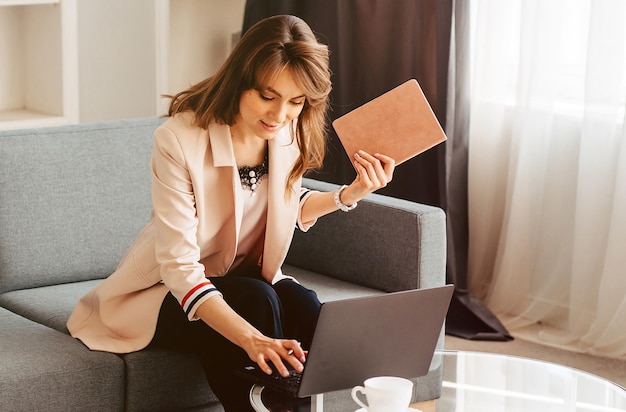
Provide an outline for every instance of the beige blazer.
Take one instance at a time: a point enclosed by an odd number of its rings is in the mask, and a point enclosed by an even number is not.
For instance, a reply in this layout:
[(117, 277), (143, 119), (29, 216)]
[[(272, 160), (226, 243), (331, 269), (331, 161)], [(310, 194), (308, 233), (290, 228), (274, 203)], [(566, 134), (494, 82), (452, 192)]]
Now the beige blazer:
[[(67, 324), (70, 333), (92, 349), (120, 353), (132, 352), (146, 347), (153, 337), (161, 304), (169, 290), (181, 303), (194, 293), (201, 297), (187, 308), (189, 320), (195, 320), (195, 310), (205, 300), (218, 293), (206, 278), (225, 275), (234, 262), (244, 202), (235, 187), (241, 184), (234, 156), (229, 126), (211, 124), (208, 131), (191, 125), (192, 114), (182, 114), (169, 118), (154, 132), (154, 146), (151, 164), (153, 178), (152, 189), (153, 211), (150, 220), (119, 264), (116, 271), (79, 301)], [(267, 222), (261, 268), (262, 275), (269, 282), (274, 283), (285, 277), (280, 269), (288, 250), (296, 224), (306, 231), (314, 222), (299, 221), (301, 180), (293, 188), (292, 196), (286, 199), (284, 190), (288, 174), (299, 153), (297, 145), (286, 127), (269, 143), (269, 162)]]

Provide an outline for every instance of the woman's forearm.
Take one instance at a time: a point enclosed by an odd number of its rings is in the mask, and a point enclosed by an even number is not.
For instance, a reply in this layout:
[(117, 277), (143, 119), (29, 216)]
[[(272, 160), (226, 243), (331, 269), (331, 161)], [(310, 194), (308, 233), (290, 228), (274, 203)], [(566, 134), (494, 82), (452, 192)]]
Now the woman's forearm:
[[(301, 216), (303, 221), (313, 221), (320, 217), (338, 210), (338, 206), (334, 201), (335, 191), (331, 192), (314, 192), (309, 195), (302, 207)], [(339, 199), (345, 206), (350, 206), (359, 201), (362, 197), (355, 197), (351, 195), (351, 187), (347, 186), (339, 195)]]
[[(355, 155), (353, 163), (357, 172), (357, 177), (351, 184), (340, 191), (338, 200), (344, 205), (349, 207), (356, 203), (369, 194), (379, 189), (384, 187), (391, 181), (396, 162), (390, 157), (380, 154), (371, 155), (360, 150), (359, 153)], [(339, 209), (339, 205), (335, 201), (336, 190), (332, 192), (315, 192), (310, 195), (302, 206), (301, 215), (302, 222), (311, 222), (316, 220), (316, 219)]]
[(266, 336), (233, 310), (221, 296), (213, 296), (201, 304), (196, 312), (200, 319), (231, 342), (242, 348), (246, 352), (250, 359), (257, 363), (267, 374), (272, 373), (272, 369), (267, 362), (273, 364), (275, 369), (284, 376), (288, 376), (288, 371), (283, 360), (287, 361), (292, 367), (301, 373), (305, 359), (305, 353), (298, 342), (292, 339), (275, 339)]
[(334, 192), (312, 192), (302, 206), (301, 215), (301, 219), (305, 222), (318, 220), (318, 218), (334, 211), (338, 210), (333, 198)]
[(215, 296), (208, 299), (198, 307), (196, 314), (200, 319), (231, 342), (245, 349), (255, 337), (263, 336), (262, 334), (228, 305), (221, 296)]

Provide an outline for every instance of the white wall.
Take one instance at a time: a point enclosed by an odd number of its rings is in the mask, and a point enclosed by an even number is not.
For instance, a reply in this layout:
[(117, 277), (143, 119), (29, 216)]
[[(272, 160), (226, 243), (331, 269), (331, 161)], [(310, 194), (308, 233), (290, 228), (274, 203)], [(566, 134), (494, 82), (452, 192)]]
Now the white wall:
[(40, 7), (12, 6), (0, 7), (0, 111), (19, 109), (26, 109), (58, 115), (62, 115), (63, 101), (63, 93), (61, 43), (61, 17), (60, 8), (47, 5)]
[(84, 0), (78, 2), (78, 41), (80, 122), (88, 122), (115, 118), (148, 116), (154, 114), (154, 102), (156, 79), (155, 2), (151, 0)]
[(89, 122), (110, 119), (161, 115), (167, 103), (158, 96), (164, 93), (174, 93), (210, 75), (226, 57), (230, 49), (231, 35), (242, 27), (245, 0), (80, 0), (78, 4), (78, 38), (80, 122)]
[(24, 80), (25, 40), (21, 35), (21, 31), (23, 16), (23, 10), (16, 8), (5, 7), (7, 8), (0, 8), (0, 26), (2, 30), (0, 37), (0, 55), (4, 61), (1, 63), (0, 74), (0, 110), (8, 110), (25, 106)]
[(170, 81), (167, 92), (169, 93), (181, 90), (207, 77), (215, 71), (226, 58), (231, 49), (231, 38), (232, 34), (242, 29), (245, 0), (172, 0), (170, 11), (170, 34), (169, 75)]

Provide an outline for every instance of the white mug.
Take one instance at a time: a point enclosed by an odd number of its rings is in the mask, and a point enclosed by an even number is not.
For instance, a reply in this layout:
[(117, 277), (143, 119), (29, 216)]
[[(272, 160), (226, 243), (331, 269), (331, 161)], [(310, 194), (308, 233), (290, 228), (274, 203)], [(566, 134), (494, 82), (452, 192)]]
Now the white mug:
[[(405, 378), (386, 376), (374, 377), (365, 380), (364, 386), (355, 386), (352, 390), (351, 394), (354, 401), (366, 411), (371, 412), (406, 412), (409, 406), (411, 400), (413, 387), (413, 382)], [(358, 395), (360, 393), (364, 394), (367, 401), (367, 405), (361, 401)]]

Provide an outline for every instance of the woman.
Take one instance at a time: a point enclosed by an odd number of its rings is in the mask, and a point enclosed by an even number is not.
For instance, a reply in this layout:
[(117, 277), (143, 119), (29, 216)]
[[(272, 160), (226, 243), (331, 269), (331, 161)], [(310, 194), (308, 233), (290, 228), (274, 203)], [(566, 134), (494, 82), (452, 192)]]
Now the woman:
[(242, 381), (231, 371), (252, 359), (269, 375), (274, 367), (280, 374), (287, 374), (287, 364), (301, 372), (320, 306), (316, 294), (280, 272), (296, 226), (305, 231), (321, 216), (339, 209), (349, 211), (364, 196), (386, 185), (392, 178), (395, 162), (384, 155), (359, 152), (355, 157), (356, 181), (334, 193), (313, 192), (300, 188), (304, 172), (320, 166), (324, 156), (327, 101), (331, 87), (327, 48), (319, 43), (305, 22), (293, 16), (274, 16), (258, 23), (247, 31), (219, 71), (213, 76), (172, 97), (168, 119), (155, 131), (152, 161), (152, 217), (111, 276), (80, 300), (68, 323), (68, 330), (92, 349), (123, 353), (140, 350), (150, 345), (193, 353), (200, 358), (210, 385), (227, 410), (249, 410), (247, 392), (251, 384)]

